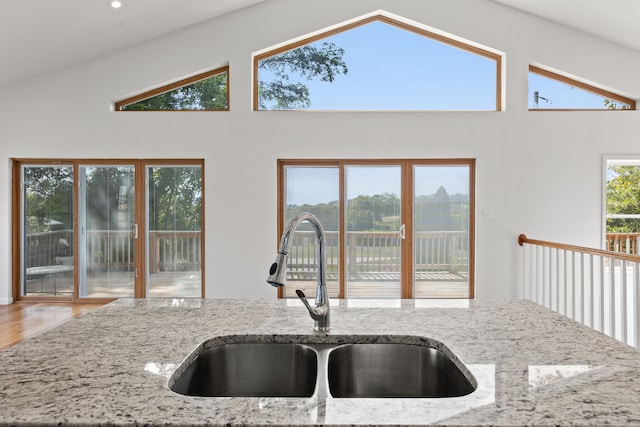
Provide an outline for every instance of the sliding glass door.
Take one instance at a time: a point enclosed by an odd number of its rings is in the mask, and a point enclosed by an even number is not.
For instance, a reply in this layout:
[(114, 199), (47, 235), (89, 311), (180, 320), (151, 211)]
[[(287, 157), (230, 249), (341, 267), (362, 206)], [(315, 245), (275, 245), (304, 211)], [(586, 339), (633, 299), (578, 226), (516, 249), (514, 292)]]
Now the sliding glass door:
[(202, 160), (146, 161), (59, 161), (23, 162), (17, 159), (14, 163), (14, 191), (21, 196), (13, 208), (14, 216), (21, 219), (14, 227), (14, 294), (16, 299), (78, 300), (129, 297), (203, 297), (203, 164)]
[[(284, 203), (282, 211), (282, 224), (286, 226), (292, 218), (301, 213), (311, 211), (322, 223), (325, 233), (327, 285), (330, 297), (334, 298), (338, 297), (340, 290), (340, 211), (338, 201), (340, 197), (339, 184), (340, 177), (338, 168), (332, 167), (313, 166), (308, 167), (302, 165), (298, 167), (287, 167), (283, 169)], [(317, 246), (314, 229), (308, 224), (302, 223), (296, 230), (291, 241), (291, 247), (288, 258), (289, 275), (287, 285), (284, 290), (287, 297), (296, 297), (295, 290), (300, 288), (308, 296), (315, 295), (317, 280)]]
[[(328, 280), (331, 297), (356, 298), (473, 298), (474, 159), (396, 160), (281, 160), (279, 164), (280, 174), (280, 235), (285, 225), (297, 212), (308, 211), (316, 215), (325, 226), (328, 254)], [(286, 290), (280, 296), (295, 297), (295, 289), (300, 288), (311, 294), (317, 279), (315, 243), (312, 233), (301, 226), (298, 240), (294, 240), (288, 266), (289, 275)]]
[(20, 184), (21, 202), (19, 206), (21, 252), (20, 263), (14, 262), (14, 271), (19, 271), (18, 297), (39, 297), (70, 298), (74, 292), (74, 267), (73, 258), (75, 237), (73, 208), (74, 200), (74, 172), (73, 165), (45, 165), (27, 164), (15, 170), (20, 172), (17, 179)]
[(345, 285), (345, 298), (401, 298), (402, 252), (402, 240), (404, 233), (402, 218), (402, 168), (398, 165), (345, 165), (345, 257), (346, 266)]
[(413, 232), (413, 289), (415, 298), (450, 298), (470, 296), (471, 234), (471, 166), (464, 164), (413, 165), (413, 218), (412, 222)]
[(202, 293), (202, 204), (203, 200), (202, 183), (202, 167), (198, 165), (147, 165), (145, 170), (147, 191), (146, 204), (146, 222), (148, 231), (146, 235), (147, 271), (147, 295), (151, 297), (200, 297)]
[(115, 297), (131, 297), (135, 295), (136, 278), (138, 271), (135, 261), (138, 241), (138, 227), (135, 215), (135, 165), (119, 164), (121, 165), (80, 165), (79, 170), (80, 195), (79, 200), (79, 271), (80, 297), (108, 298)]

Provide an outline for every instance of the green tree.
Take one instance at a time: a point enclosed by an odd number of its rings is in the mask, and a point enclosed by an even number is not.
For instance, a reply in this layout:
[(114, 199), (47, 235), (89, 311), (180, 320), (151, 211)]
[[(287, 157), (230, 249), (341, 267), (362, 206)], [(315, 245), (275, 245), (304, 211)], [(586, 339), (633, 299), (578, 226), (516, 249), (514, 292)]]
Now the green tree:
[(179, 110), (223, 110), (227, 108), (227, 73), (225, 72), (211, 77), (176, 89), (123, 107), (122, 110), (137, 111), (151, 111), (166, 110), (170, 111)]
[[(322, 224), (325, 231), (339, 231), (339, 214), (338, 201), (333, 201), (328, 203), (321, 203), (313, 205), (308, 204), (298, 205), (288, 205), (286, 211), (286, 219), (289, 220), (299, 214), (305, 212), (310, 212), (318, 218)], [(300, 225), (299, 229), (304, 230), (313, 230), (312, 226), (306, 223)]]
[(157, 167), (149, 170), (149, 230), (171, 230), (196, 231), (201, 229), (202, 219), (202, 180), (201, 167)]
[(388, 193), (384, 193), (371, 196), (367, 195), (361, 195), (349, 200), (348, 204), (347, 221), (349, 230), (356, 231), (391, 231), (398, 230), (400, 226), (399, 209), (400, 211), (400, 200), (396, 194)]
[(59, 222), (62, 227), (71, 228), (72, 220), (73, 200), (71, 194), (73, 183), (73, 169), (69, 167), (53, 167), (44, 166), (40, 167), (25, 167), (24, 172), (25, 218), (26, 234), (50, 231), (53, 223)]
[[(606, 189), (606, 206), (607, 214), (640, 214), (640, 167), (627, 165), (618, 165), (616, 166), (610, 166), (607, 171), (614, 176), (607, 182)], [(640, 219), (625, 219), (607, 219), (607, 232), (640, 232)]]
[(86, 208), (86, 214), (87, 228), (94, 230), (119, 230), (128, 229), (133, 225), (134, 205), (134, 171), (131, 167), (108, 166), (106, 167), (90, 167), (86, 169), (86, 198), (88, 202)]
[(606, 99), (603, 101), (605, 108), (610, 109), (620, 109), (625, 110), (630, 108), (628, 104), (619, 103), (613, 100), (609, 99)]
[[(323, 42), (320, 46), (310, 45), (300, 47), (262, 60), (259, 64), (259, 69), (273, 73), (274, 78), (269, 81), (259, 81), (258, 86), (259, 109), (276, 109), (280, 110), (297, 109), (306, 109), (311, 105), (309, 88), (303, 83), (292, 81), (292, 76), (297, 74), (300, 78), (308, 80), (317, 79), (324, 82), (333, 82), (338, 74), (347, 74), (348, 68), (343, 60), (344, 50), (329, 42)], [(131, 111), (222, 110), (228, 108), (227, 100), (228, 82), (227, 73), (222, 73), (200, 81), (184, 86), (123, 107), (121, 109)]]
[(303, 83), (291, 81), (291, 75), (296, 74), (308, 81), (315, 79), (324, 82), (333, 82), (338, 75), (348, 73), (348, 68), (343, 59), (345, 50), (330, 42), (323, 42), (320, 46), (312, 45), (307, 45), (266, 58), (260, 61), (259, 66), (260, 70), (270, 71), (274, 75), (274, 79), (270, 81), (259, 80), (258, 86), (258, 98), (259, 108), (263, 110), (268, 109), (278, 110), (307, 109), (311, 104), (309, 88)]

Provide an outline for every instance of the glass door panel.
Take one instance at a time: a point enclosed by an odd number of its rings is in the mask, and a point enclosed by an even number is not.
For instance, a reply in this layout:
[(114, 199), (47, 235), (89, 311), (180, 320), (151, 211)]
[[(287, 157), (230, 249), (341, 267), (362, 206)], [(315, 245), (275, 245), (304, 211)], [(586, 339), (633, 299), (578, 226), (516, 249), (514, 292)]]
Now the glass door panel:
[(465, 165), (416, 165), (413, 170), (414, 179), (413, 252), (413, 279), (414, 298), (468, 298), (470, 291), (469, 277), (470, 189), (470, 167)]
[(401, 293), (402, 249), (401, 197), (402, 169), (400, 165), (382, 166), (345, 166), (345, 196), (346, 200), (345, 225), (345, 247), (346, 277), (345, 296), (349, 298), (401, 298)]
[[(285, 166), (284, 170), (285, 180), (284, 223), (285, 227), (293, 217), (303, 212), (310, 212), (318, 218), (322, 225), (325, 232), (327, 275), (327, 286), (330, 298), (335, 298), (339, 296), (340, 253), (339, 172), (338, 167)], [(291, 241), (291, 249), (288, 256), (287, 283), (285, 287), (285, 298), (296, 298), (295, 289), (302, 289), (309, 298), (315, 298), (317, 283), (317, 244), (314, 231), (310, 225), (303, 223), (297, 228)]]
[(72, 297), (74, 290), (73, 246), (74, 242), (73, 221), (73, 166), (50, 166), (35, 165), (22, 167), (22, 238), (23, 244), (22, 257), (21, 296)]
[(80, 213), (79, 272), (80, 297), (133, 297), (135, 292), (136, 267), (135, 262), (136, 229), (135, 218), (135, 167), (130, 165), (79, 166), (80, 193), (79, 202)]
[(181, 166), (163, 165), (146, 167), (147, 196), (147, 233), (146, 237), (147, 269), (147, 297), (201, 297), (203, 288), (201, 271), (202, 263), (202, 167), (187, 165)]

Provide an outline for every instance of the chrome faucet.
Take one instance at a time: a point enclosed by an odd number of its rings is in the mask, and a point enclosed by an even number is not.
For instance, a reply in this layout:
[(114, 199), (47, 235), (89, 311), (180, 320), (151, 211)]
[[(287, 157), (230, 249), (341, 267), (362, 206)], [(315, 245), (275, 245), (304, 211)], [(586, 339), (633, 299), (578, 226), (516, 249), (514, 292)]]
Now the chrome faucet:
[(299, 224), (305, 221), (309, 222), (314, 228), (318, 244), (318, 283), (316, 292), (315, 307), (311, 306), (302, 290), (297, 289), (296, 293), (307, 309), (314, 322), (314, 331), (325, 332), (330, 331), (330, 307), (326, 282), (326, 268), (325, 237), (323, 227), (317, 218), (310, 213), (306, 212), (298, 215), (290, 221), (281, 238), (279, 252), (274, 263), (271, 265), (267, 282), (275, 287), (280, 287), (285, 285), (287, 258), (290, 249), (292, 236)]

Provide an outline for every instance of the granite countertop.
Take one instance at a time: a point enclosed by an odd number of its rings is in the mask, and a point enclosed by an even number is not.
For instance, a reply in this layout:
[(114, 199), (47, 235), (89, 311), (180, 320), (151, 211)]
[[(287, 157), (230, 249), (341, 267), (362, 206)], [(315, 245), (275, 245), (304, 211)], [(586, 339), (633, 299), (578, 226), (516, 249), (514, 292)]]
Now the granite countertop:
[[(494, 301), (388, 301), (348, 300), (332, 301), (332, 330), (328, 335), (312, 333), (313, 322), (297, 300), (154, 299), (144, 300), (122, 299), (88, 313), (57, 328), (0, 352), (0, 425), (247, 425), (434, 425), (640, 425), (640, 352), (527, 300)], [(439, 341), (455, 354), (475, 377), (479, 388), (468, 396), (439, 399), (222, 398), (183, 396), (168, 389), (168, 379), (182, 360), (204, 341), (248, 338), (258, 335), (278, 335), (318, 341), (380, 335), (390, 338), (405, 335)]]

